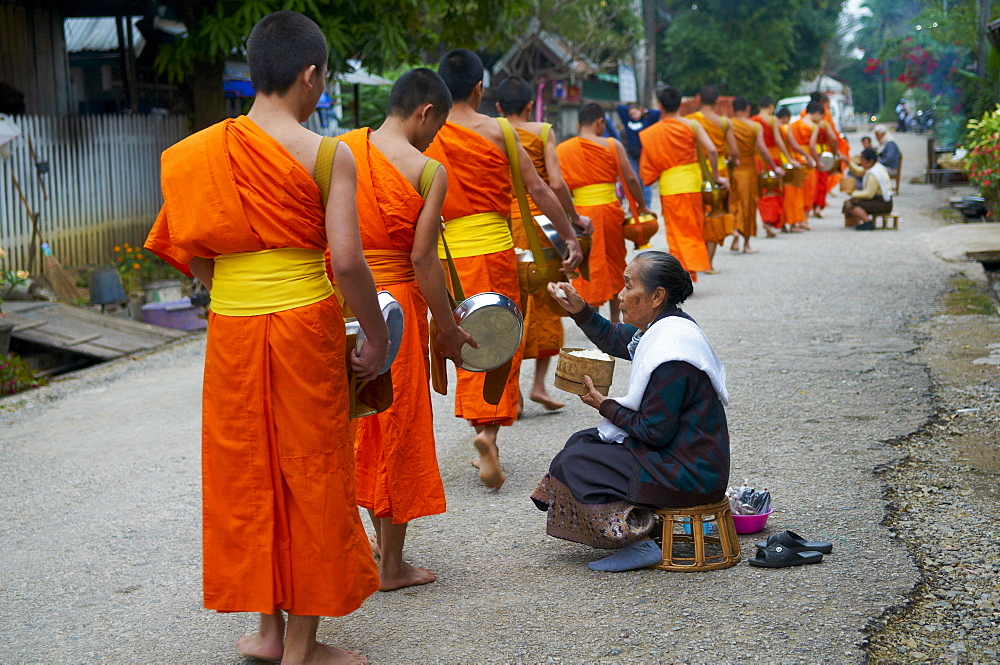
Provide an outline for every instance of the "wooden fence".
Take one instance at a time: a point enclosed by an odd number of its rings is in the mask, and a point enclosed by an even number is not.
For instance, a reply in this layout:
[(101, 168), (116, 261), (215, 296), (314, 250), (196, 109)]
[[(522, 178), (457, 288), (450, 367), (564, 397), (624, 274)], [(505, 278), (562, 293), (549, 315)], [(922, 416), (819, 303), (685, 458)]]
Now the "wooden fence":
[[(16, 177), (32, 210), (36, 211), (41, 235), (64, 265), (81, 266), (111, 262), (113, 246), (126, 242), (141, 245), (161, 205), (159, 160), (162, 151), (189, 134), (187, 116), (20, 116), (12, 118), (24, 135), (1, 148), (0, 163), (0, 246), (8, 251), (5, 268), (41, 270), (43, 262), (32, 239), (32, 223), (13, 183)], [(39, 160), (48, 164), (48, 172), (39, 176), (29, 146), (29, 139)]]

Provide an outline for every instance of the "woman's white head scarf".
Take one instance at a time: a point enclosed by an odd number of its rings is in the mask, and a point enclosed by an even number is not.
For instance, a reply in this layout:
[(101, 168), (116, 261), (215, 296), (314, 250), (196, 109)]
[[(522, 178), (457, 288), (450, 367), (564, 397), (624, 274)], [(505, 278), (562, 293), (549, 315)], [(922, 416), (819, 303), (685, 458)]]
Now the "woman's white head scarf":
[(875, 151), (880, 154), (887, 143), (893, 140), (892, 136), (885, 125), (879, 124), (874, 127), (873, 131), (878, 141), (878, 145)]

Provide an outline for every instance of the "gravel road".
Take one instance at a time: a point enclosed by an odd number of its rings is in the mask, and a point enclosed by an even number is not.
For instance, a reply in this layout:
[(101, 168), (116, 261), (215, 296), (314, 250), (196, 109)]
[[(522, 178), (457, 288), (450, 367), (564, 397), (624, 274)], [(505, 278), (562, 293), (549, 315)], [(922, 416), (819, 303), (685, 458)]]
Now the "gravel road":
[[(364, 651), (374, 663), (494, 663), (863, 662), (866, 625), (905, 601), (922, 575), (906, 547), (886, 526), (885, 484), (872, 470), (894, 465), (903, 454), (893, 442), (920, 430), (939, 410), (925, 359), (916, 353), (954, 267), (934, 256), (934, 236), (946, 192), (903, 183), (900, 230), (859, 233), (842, 227), (837, 196), (813, 232), (755, 240), (758, 255), (737, 255), (720, 248), (719, 275), (702, 277), (685, 308), (702, 326), (729, 370), (733, 484), (745, 479), (771, 488), (776, 508), (766, 532), (787, 529), (835, 543), (822, 565), (767, 571), (742, 564), (724, 571), (685, 574), (651, 570), (620, 574), (594, 574), (584, 565), (601, 553), (544, 535), (544, 518), (527, 497), (571, 432), (596, 423), (595, 411), (576, 401), (555, 414), (528, 403), (524, 419), (501, 433), (501, 454), (509, 480), (498, 494), (483, 489), (471, 467), (471, 429), (451, 416), (450, 400), (435, 396), (439, 456), (449, 503), (447, 514), (415, 521), (408, 534), (407, 558), (439, 573), (437, 584), (375, 596), (350, 617), (322, 621), (321, 640)], [(232, 642), (253, 627), (252, 616), (215, 614), (201, 609), (200, 565), (199, 402), (203, 339), (196, 337), (148, 356), (92, 368), (24, 397), (0, 401), (0, 543), (0, 663), (237, 663)], [(915, 174), (924, 148), (917, 138), (901, 138), (908, 168)], [(627, 363), (619, 361), (612, 395), (627, 385)], [(576, 328), (568, 329), (568, 346), (586, 341)], [(759, 536), (741, 538), (745, 557)], [(666, 248), (662, 231), (653, 247)]]

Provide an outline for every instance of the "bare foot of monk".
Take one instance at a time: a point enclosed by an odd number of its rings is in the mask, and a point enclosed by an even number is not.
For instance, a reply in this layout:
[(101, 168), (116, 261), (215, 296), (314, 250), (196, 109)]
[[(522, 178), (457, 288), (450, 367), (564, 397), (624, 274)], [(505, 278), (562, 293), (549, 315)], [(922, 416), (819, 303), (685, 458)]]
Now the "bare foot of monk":
[(393, 571), (387, 571), (380, 565), (380, 590), (385, 592), (407, 587), (428, 584), (436, 581), (436, 575), (430, 570), (426, 568), (413, 566), (404, 562)]
[(277, 661), (282, 659), (284, 646), (285, 632), (285, 620), (283, 614), (279, 611), (269, 614), (259, 614), (259, 629), (257, 633), (240, 638), (235, 645), (240, 657), (269, 661)]
[(565, 404), (554, 399), (544, 391), (532, 391), (529, 398), (533, 402), (540, 404), (548, 411), (554, 411), (565, 407)]
[(367, 665), (369, 661), (359, 651), (339, 649), (322, 643), (316, 643), (315, 648), (306, 656), (301, 659), (292, 660), (287, 657), (281, 661), (285, 665)]
[(743, 250), (744, 255), (745, 254), (753, 254), (758, 252), (759, 251), (755, 249), (751, 249), (749, 246), (745, 246)]
[(266, 661), (281, 661), (283, 654), (283, 635), (276, 633), (273, 637), (265, 638), (259, 633), (245, 636), (237, 640), (236, 649), (241, 657)]
[(495, 441), (495, 432), (492, 437), (486, 430), (477, 434), (473, 444), (480, 456), (478, 462), (479, 474), (479, 478), (483, 484), (492, 489), (499, 490), (505, 481), (506, 477), (499, 463), (499, 453)]

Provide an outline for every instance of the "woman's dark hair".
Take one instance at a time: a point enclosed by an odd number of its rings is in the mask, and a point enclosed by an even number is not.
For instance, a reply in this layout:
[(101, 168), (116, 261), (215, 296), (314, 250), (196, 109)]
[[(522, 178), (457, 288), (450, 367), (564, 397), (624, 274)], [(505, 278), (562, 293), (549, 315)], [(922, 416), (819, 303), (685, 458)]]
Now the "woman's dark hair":
[(693, 292), (693, 283), (690, 275), (675, 257), (668, 253), (660, 251), (646, 251), (636, 256), (636, 260), (640, 262), (640, 279), (646, 292), (653, 292), (659, 287), (663, 287), (667, 293), (667, 304), (676, 305), (683, 303)]
[(872, 162), (878, 162), (878, 155), (876, 151), (872, 148), (865, 148), (861, 153), (861, 158), (867, 161)]

